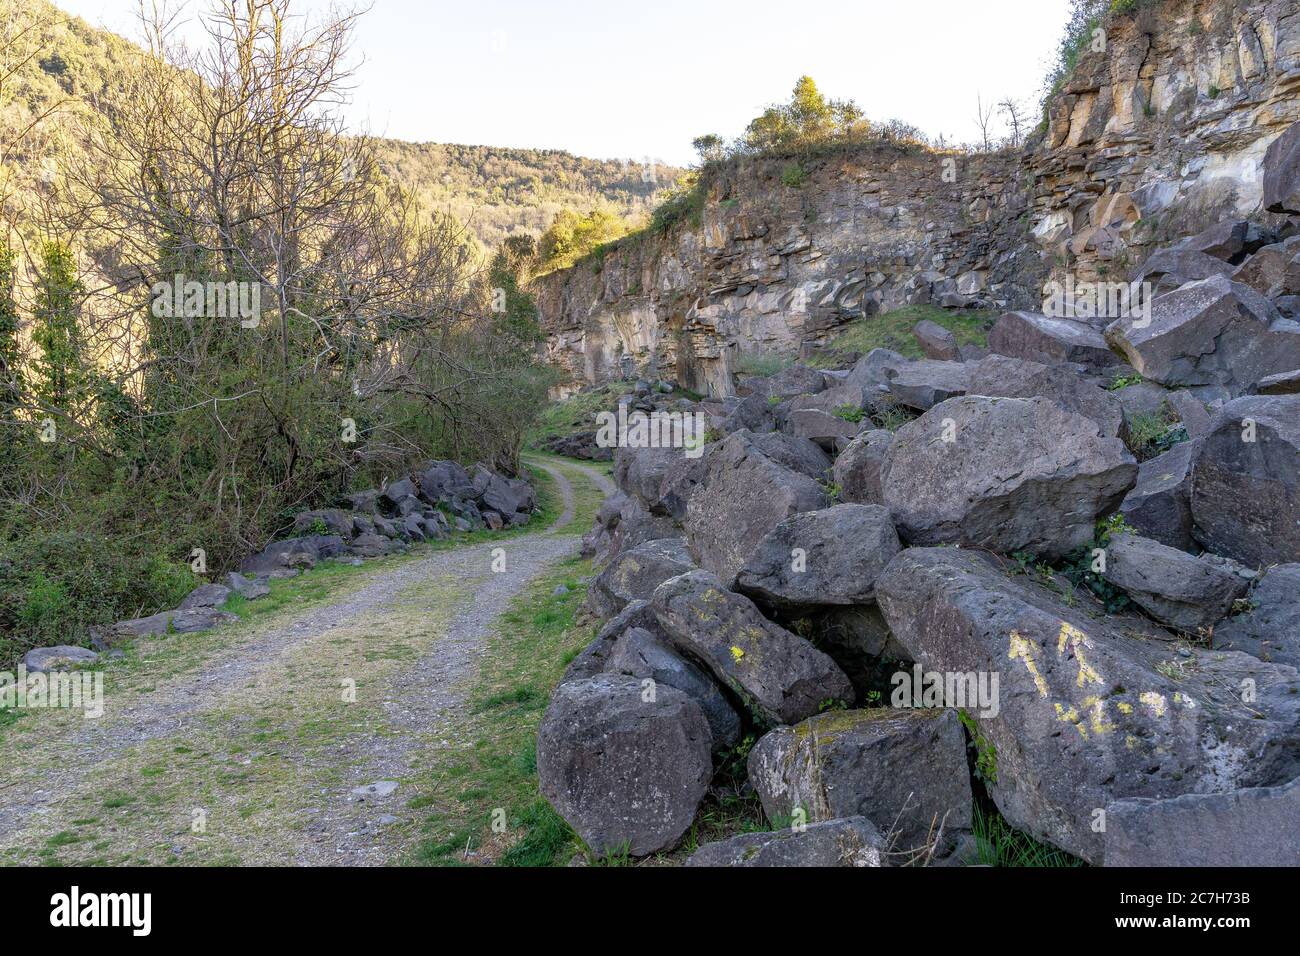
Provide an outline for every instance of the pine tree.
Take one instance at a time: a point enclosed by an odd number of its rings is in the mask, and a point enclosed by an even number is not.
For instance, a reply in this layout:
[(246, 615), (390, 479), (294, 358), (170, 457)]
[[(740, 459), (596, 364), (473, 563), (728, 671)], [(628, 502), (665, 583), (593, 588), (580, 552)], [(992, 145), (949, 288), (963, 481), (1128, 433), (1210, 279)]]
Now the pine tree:
[(7, 244), (0, 243), (0, 420), (11, 417), (21, 398), (22, 382), (19, 366), (20, 355), (18, 337), (18, 310), (14, 295), (16, 257)]
[(75, 261), (70, 248), (53, 240), (43, 244), (37, 275), (32, 340), (41, 352), (36, 359), (34, 390), (37, 398), (46, 409), (68, 410), (85, 378), (79, 326), (79, 297), (84, 290), (77, 276)]

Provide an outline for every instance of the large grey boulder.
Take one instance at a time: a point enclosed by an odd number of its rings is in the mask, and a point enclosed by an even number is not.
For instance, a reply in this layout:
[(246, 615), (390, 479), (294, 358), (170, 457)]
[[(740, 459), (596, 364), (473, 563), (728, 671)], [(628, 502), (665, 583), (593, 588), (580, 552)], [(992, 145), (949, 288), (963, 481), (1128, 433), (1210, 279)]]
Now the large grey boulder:
[(1096, 423), (1045, 398), (1011, 399), (967, 396), (943, 402), (899, 430), (887, 454), (882, 479), (884, 504), (892, 511), (901, 539), (912, 545), (959, 543), (1005, 553), (1027, 551), (1050, 558), (1059, 558), (1091, 540), (1096, 520), (1116, 510), (1137, 477), (1137, 462), (1118, 439), (1104, 436)]
[(1161, 623), (1193, 635), (1207, 635), (1232, 609), (1234, 602), (1246, 593), (1250, 582), (1221, 564), (1189, 555), (1185, 552), (1139, 535), (1125, 533), (1112, 535), (1105, 549), (1105, 570), (1101, 573), (1104, 579), (1122, 590), (1140, 607)]
[(833, 482), (840, 488), (840, 500), (851, 503), (878, 504), (882, 503), (881, 473), (887, 452), (894, 439), (894, 433), (883, 429), (873, 429), (858, 434), (839, 455), (835, 460), (832, 471)]
[(968, 394), (995, 397), (1031, 398), (1036, 397), (1048, 398), (1068, 411), (1075, 412), (1097, 423), (1106, 437), (1119, 437), (1124, 420), (1123, 409), (1117, 398), (1109, 392), (1081, 378), (1070, 365), (1049, 366), (1002, 355), (991, 355), (969, 366)]
[(608, 659), (607, 672), (623, 674), (642, 679), (644, 691), (646, 680), (674, 688), (688, 695), (698, 703), (708, 722), (712, 736), (712, 748), (715, 755), (733, 747), (740, 740), (742, 725), (740, 717), (714, 680), (700, 668), (677, 653), (662, 639), (644, 628), (632, 627), (624, 631), (615, 642)]
[(1188, 794), (1164, 800), (1137, 798), (1116, 801), (1106, 808), (1104, 862), (1107, 867), (1155, 866), (1178, 867), (1293, 867), (1300, 864), (1300, 778), (1280, 786), (1242, 789), (1226, 793)]
[(419, 496), (431, 505), (451, 497), (474, 498), (475, 494), (470, 476), (463, 467), (455, 461), (433, 461), (419, 477)]
[(823, 713), (792, 727), (780, 727), (763, 736), (755, 746), (748, 760), (748, 777), (761, 798), (766, 816), (772, 821), (786, 821), (800, 809), (811, 823), (856, 815), (882, 821), (892, 853), (908, 854), (936, 841), (940, 855), (956, 834), (971, 828), (972, 798), (967, 764), (965, 734), (954, 710), (876, 708)]
[(777, 398), (783, 400), (803, 394), (819, 392), (826, 387), (826, 380), (820, 371), (796, 362), (772, 376), (750, 378), (744, 382), (754, 393), (765, 399)]
[(639, 498), (627, 497), (620, 508), (618, 520), (610, 533), (607, 556), (611, 559), (622, 552), (653, 540), (675, 537), (682, 534), (671, 517), (651, 514)]
[(100, 655), (96, 652), (87, 648), (68, 645), (59, 645), (50, 647), (36, 648), (28, 651), (22, 658), (22, 664), (29, 673), (47, 673), (92, 664), (97, 661)]
[(1133, 283), (1149, 285), (1152, 294), (1157, 296), (1177, 289), (1183, 285), (1216, 276), (1223, 277), (1230, 275), (1234, 270), (1233, 266), (1225, 260), (1188, 247), (1173, 247), (1155, 251), (1132, 276)]
[(246, 600), (251, 601), (269, 595), (270, 591), (269, 583), (265, 579), (253, 577), (249, 578), (237, 572), (229, 572), (226, 578), (227, 586)]
[(926, 358), (941, 361), (960, 361), (962, 357), (955, 336), (952, 331), (928, 319), (918, 322), (912, 329), (913, 335)]
[(685, 459), (685, 450), (669, 448), (633, 448), (621, 447), (615, 450), (613, 476), (617, 487), (625, 493), (638, 499), (654, 513), (666, 513), (658, 508), (660, 488), (665, 474), (674, 463)]
[[(280, 577), (297, 565), (305, 563), (310, 565), (321, 559), (337, 557), (346, 551), (347, 546), (342, 537), (337, 535), (308, 535), (272, 542), (263, 551), (248, 557), (240, 565), (240, 573), (255, 577)], [(306, 556), (310, 561), (295, 560), (299, 556)]]
[(623, 852), (643, 856), (675, 846), (692, 822), (712, 776), (711, 735), (703, 711), (691, 697), (669, 686), (658, 686), (652, 695), (643, 694), (642, 681), (625, 675), (605, 674), (559, 685), (542, 719), (537, 739), (537, 766), (541, 793), (597, 855)]
[(793, 515), (781, 522), (763, 538), (736, 578), (737, 590), (765, 605), (790, 608), (862, 604), (874, 601), (874, 581), (901, 547), (888, 509), (878, 505), (843, 504), (820, 510)]
[(231, 594), (231, 589), (222, 584), (207, 583), (199, 586), (189, 593), (177, 608), (181, 611), (187, 611), (202, 608), (222, 608)]
[(1232, 275), (1233, 281), (1244, 284), (1270, 299), (1277, 299), (1281, 297), (1300, 293), (1300, 236), (1293, 237), (1261, 248), (1235, 269)]
[(832, 463), (825, 451), (810, 439), (776, 433), (746, 435), (750, 446), (786, 468), (817, 480), (824, 479), (830, 472)]
[(863, 816), (814, 823), (800, 829), (787, 828), (771, 832), (745, 833), (720, 841), (702, 845), (683, 864), (690, 867), (877, 867), (886, 865), (884, 838), (873, 824)]
[(388, 484), (378, 494), (378, 505), (388, 514), (398, 514), (402, 501), (416, 496), (418, 490), (414, 482), (409, 478), (402, 478)]
[(560, 683), (591, 678), (608, 670), (611, 656), (621, 636), (632, 628), (639, 628), (650, 632), (661, 639), (666, 639), (647, 601), (637, 600), (629, 603), (619, 613), (604, 624), (596, 636), (569, 664), (561, 678)]
[(1000, 674), (997, 716), (971, 712), (997, 768), (986, 786), (1002, 815), (1014, 826), (1096, 864), (1102, 860), (1104, 837), (1096, 827), (1099, 812), (1117, 800), (1129, 797), (1163, 798), (1277, 784), (1300, 773), (1300, 755), (1293, 744), (1300, 729), (1300, 676), (1294, 668), (1265, 663), (1242, 653), (1190, 647), (1178, 652), (1167, 642), (1129, 636), (1129, 628), (1062, 603), (1057, 596), (1023, 578), (1012, 578), (980, 555), (952, 548), (910, 549), (899, 554), (877, 582), (877, 599), (893, 634), (926, 671)]
[(1179, 249), (1197, 251), (1233, 263), (1238, 263), (1243, 258), (1271, 242), (1275, 237), (1274, 233), (1246, 220), (1225, 220), (1210, 227), (1195, 235), (1179, 241), (1175, 247)]
[(1271, 567), (1260, 576), (1249, 596), (1250, 610), (1227, 619), (1214, 631), (1214, 647), (1242, 651), (1258, 658), (1300, 668), (1300, 562)]
[(816, 408), (796, 408), (789, 410), (786, 416), (784, 430), (795, 437), (808, 439), (824, 449), (833, 450), (848, 444), (861, 430), (863, 426), (861, 420), (855, 421)]
[(710, 454), (706, 474), (689, 499), (684, 525), (689, 548), (700, 566), (718, 575), (725, 586), (730, 584), (766, 534), (788, 516), (829, 506), (830, 502), (825, 490), (818, 482), (765, 454), (748, 432), (738, 432), (725, 438)]
[(1255, 568), (1300, 560), (1300, 395), (1283, 396), (1248, 396), (1226, 403), (1217, 414), (1210, 434), (1204, 439), (1195, 456), (1190, 501), (1196, 539), (1209, 551), (1231, 557)]
[(663, 581), (694, 569), (695, 565), (681, 537), (653, 540), (622, 551), (613, 557), (591, 584), (585, 605), (600, 618), (607, 619), (614, 616), (632, 600), (648, 600)]
[(1255, 393), (1265, 395), (1287, 395), (1300, 394), (1300, 368), (1267, 376), (1259, 381), (1254, 389)]
[(146, 637), (174, 633), (198, 633), (223, 624), (234, 623), (239, 620), (237, 615), (208, 607), (202, 607), (185, 610), (167, 611), (144, 617), (117, 622), (110, 630), (114, 639)]
[(1300, 366), (1300, 325), (1282, 317), (1269, 301), (1249, 287), (1220, 276), (1188, 284), (1154, 299), (1149, 320), (1121, 317), (1105, 329), (1106, 340), (1142, 375), (1168, 386), (1219, 386), (1238, 396), (1264, 376)]
[(888, 392), (890, 379), (895, 370), (902, 367), (912, 361), (899, 353), (885, 348), (875, 348), (858, 360), (845, 378), (845, 384), (852, 385), (862, 389), (865, 398), (869, 400), (883, 393)]
[(1270, 212), (1300, 215), (1300, 124), (1294, 124), (1289, 127), (1269, 145), (1262, 162), (1263, 179), (1262, 188), (1263, 207)]
[(988, 343), (990, 352), (1047, 365), (1074, 362), (1099, 371), (1119, 363), (1100, 333), (1084, 320), (1051, 317), (1041, 314), (1021, 311), (1004, 313), (989, 332)]
[(901, 405), (923, 411), (943, 401), (968, 392), (969, 374), (966, 364), (955, 361), (918, 360), (897, 367), (889, 381), (889, 391)]
[(658, 624), (674, 647), (704, 664), (717, 680), (732, 691), (761, 723), (792, 724), (817, 712), (830, 702), (852, 703), (853, 686), (832, 659), (806, 641), (766, 619), (750, 599), (726, 590), (715, 576), (705, 571), (695, 571), (666, 581), (656, 591), (650, 603)]
[(345, 540), (349, 540), (353, 533), (353, 521), (351, 513), (338, 509), (322, 509), (302, 512), (295, 516), (293, 528), (295, 535), (303, 535), (312, 533), (315, 527), (319, 526), (325, 529), (325, 534), (336, 535)]
[(1137, 483), (1122, 502), (1120, 511), (1127, 523), (1148, 537), (1168, 546), (1189, 552), (1194, 548), (1190, 499), (1192, 461), (1200, 443), (1188, 441), (1176, 444), (1168, 451), (1139, 465)]

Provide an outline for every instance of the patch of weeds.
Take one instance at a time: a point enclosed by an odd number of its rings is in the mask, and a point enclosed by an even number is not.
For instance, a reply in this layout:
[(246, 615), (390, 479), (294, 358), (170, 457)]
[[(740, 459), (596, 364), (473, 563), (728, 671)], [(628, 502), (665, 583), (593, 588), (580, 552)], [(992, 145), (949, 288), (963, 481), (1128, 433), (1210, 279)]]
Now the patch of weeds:
[(995, 810), (977, 805), (974, 810), (973, 833), (977, 848), (975, 857), (971, 862), (979, 865), (997, 867), (1082, 867), (1084, 862), (1061, 850), (1040, 842), (1013, 827)]
[(855, 423), (863, 421), (866, 416), (865, 410), (860, 407), (849, 404), (846, 404), (835, 407), (833, 414), (837, 417), (848, 422)]
[(890, 312), (855, 320), (844, 326), (810, 363), (815, 366), (827, 365), (826, 358), (838, 352), (866, 353), (876, 348), (888, 348), (910, 358), (921, 358), (925, 355), (911, 330), (922, 320), (930, 320), (951, 331), (959, 345), (986, 346), (988, 333), (1001, 313), (988, 310), (950, 310), (929, 304), (907, 306)]
[(873, 424), (877, 427), (894, 433), (913, 420), (917, 416), (904, 406), (892, 400), (878, 400), (873, 403), (869, 416)]
[(1130, 376), (1119, 375), (1112, 379), (1110, 383), (1106, 386), (1109, 391), (1117, 391), (1141, 383), (1145, 380), (1141, 374), (1136, 373)]
[(791, 188), (799, 188), (807, 182), (808, 178), (808, 173), (797, 161), (786, 164), (783, 168), (781, 174), (781, 180), (784, 185)]
[(975, 771), (977, 779), (989, 783), (997, 783), (997, 758), (995, 745), (982, 733), (976, 720), (963, 707), (957, 711), (959, 721), (967, 730), (969, 737), (968, 746), (973, 750), (975, 757)]
[(1167, 405), (1158, 413), (1135, 414), (1128, 422), (1123, 435), (1125, 444), (1139, 461), (1146, 461), (1167, 451), (1175, 445), (1189, 440), (1185, 426), (1173, 419)]
[(766, 352), (750, 352), (739, 354), (736, 364), (736, 370), (740, 375), (763, 377), (769, 377), (791, 366), (795, 362), (792, 357)]

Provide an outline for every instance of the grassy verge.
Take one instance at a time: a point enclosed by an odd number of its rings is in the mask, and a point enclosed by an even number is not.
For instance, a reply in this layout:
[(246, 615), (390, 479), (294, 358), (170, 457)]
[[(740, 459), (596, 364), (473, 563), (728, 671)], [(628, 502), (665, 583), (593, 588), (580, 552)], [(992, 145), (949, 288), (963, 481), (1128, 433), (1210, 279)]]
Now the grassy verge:
[(575, 621), (586, 590), (581, 580), (592, 573), (589, 560), (574, 558), (561, 563), (531, 583), (501, 620), (472, 693), (467, 737), (473, 745), (454, 753), (434, 771), (416, 781), (417, 795), (408, 805), (427, 809), (426, 834), (410, 860), (417, 864), (452, 865), (493, 863), (506, 866), (563, 866), (578, 844), (571, 830), (538, 793), (536, 767), (536, 732), (551, 692), (569, 662), (594, 637), (594, 627)]
[[(888, 348), (913, 359), (923, 357), (923, 353), (911, 330), (918, 322), (928, 319), (952, 331), (958, 343), (984, 347), (987, 343), (987, 333), (998, 316), (996, 312), (980, 310), (948, 310), (932, 305), (912, 305), (888, 313), (854, 321), (846, 325), (822, 352), (829, 353), (837, 351), (853, 351), (865, 353), (875, 348)], [(826, 364), (830, 360), (829, 355), (816, 357), (810, 365)]]

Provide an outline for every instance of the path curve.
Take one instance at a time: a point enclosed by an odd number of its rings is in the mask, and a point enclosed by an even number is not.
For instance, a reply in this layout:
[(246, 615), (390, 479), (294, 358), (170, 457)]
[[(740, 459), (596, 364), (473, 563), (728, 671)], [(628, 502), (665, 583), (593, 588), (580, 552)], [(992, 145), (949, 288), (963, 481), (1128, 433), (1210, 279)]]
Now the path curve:
[[(412, 663), (391, 670), (381, 691), (385, 727), (364, 741), (365, 754), (358, 755), (355, 740), (339, 756), (347, 765), (336, 785), (323, 788), (305, 826), (271, 854), (257, 861), (309, 865), (375, 865), (390, 862), (399, 849), (375, 819), (388, 819), (403, 802), (396, 793), (389, 805), (353, 795), (353, 789), (379, 780), (400, 779), (410, 774), (414, 759), (430, 740), (454, 739), (455, 725), (467, 707), (467, 693), (495, 624), (517, 595), (550, 566), (577, 553), (578, 537), (556, 534), (573, 522), (576, 511), (574, 489), (560, 466), (534, 458), (529, 461), (553, 477), (563, 508), (554, 522), (540, 531), (434, 552), (408, 561), (292, 621), (212, 653), (199, 668), (163, 681), (107, 719), (84, 721), (57, 743), (61, 759), (30, 788), (19, 778), (0, 782), (0, 848), (11, 845), (28, 825), (58, 811), (60, 801), (94, 783), (96, 769), (150, 743), (199, 733), (228, 702), (283, 680), (279, 673), (321, 635), (383, 621), (405, 594), (431, 583), (444, 583), (464, 599), (448, 617), (446, 628)], [(578, 471), (606, 496), (614, 489), (606, 477), (580, 464), (566, 462), (563, 468)], [(286, 746), (275, 755), (290, 762), (301, 754)]]

